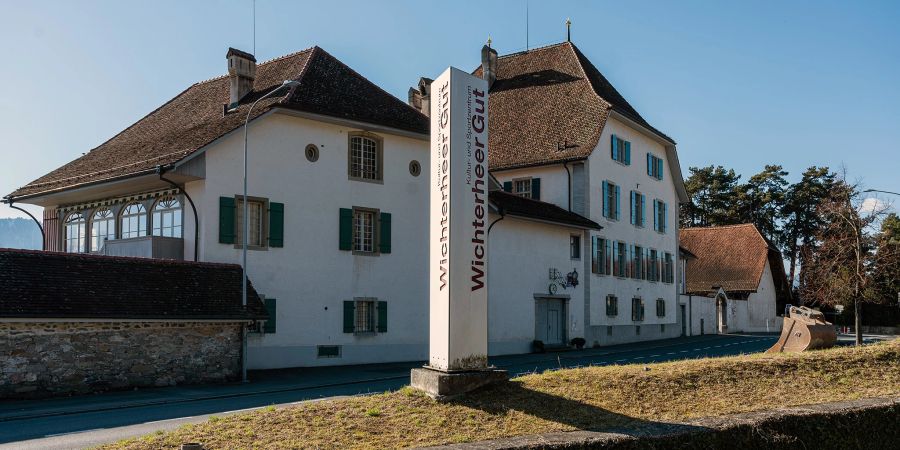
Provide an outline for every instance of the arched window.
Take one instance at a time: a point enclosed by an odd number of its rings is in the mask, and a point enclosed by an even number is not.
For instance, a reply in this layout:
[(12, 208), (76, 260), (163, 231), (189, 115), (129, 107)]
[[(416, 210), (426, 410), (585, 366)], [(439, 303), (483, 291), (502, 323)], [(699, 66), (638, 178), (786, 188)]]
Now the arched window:
[(153, 208), (152, 215), (152, 234), (155, 236), (176, 237), (178, 238), (182, 237), (182, 208), (178, 199), (172, 195), (159, 199)]
[(81, 213), (76, 212), (69, 215), (65, 221), (65, 247), (67, 252), (74, 253), (81, 253), (85, 251), (86, 241), (86, 221), (84, 217)]
[(132, 203), (124, 207), (121, 216), (121, 238), (124, 239), (138, 237), (147, 235), (147, 212), (143, 205), (139, 203)]
[(111, 210), (107, 208), (97, 210), (93, 215), (91, 223), (91, 251), (98, 251), (102, 248), (106, 240), (110, 240), (115, 239), (115, 218)]
[(380, 141), (372, 138), (361, 135), (351, 135), (349, 142), (349, 175), (351, 179), (375, 181), (382, 180), (382, 175), (381, 164), (382, 158)]

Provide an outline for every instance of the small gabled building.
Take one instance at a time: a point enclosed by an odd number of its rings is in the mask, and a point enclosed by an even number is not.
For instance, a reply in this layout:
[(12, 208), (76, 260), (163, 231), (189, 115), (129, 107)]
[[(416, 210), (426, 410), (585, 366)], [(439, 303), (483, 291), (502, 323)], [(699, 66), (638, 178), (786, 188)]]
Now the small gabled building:
[(780, 316), (791, 297), (791, 289), (785, 273), (782, 256), (779, 250), (761, 234), (753, 224), (741, 224), (725, 226), (685, 228), (681, 230), (681, 246), (691, 255), (683, 261), (686, 267), (685, 284), (682, 301), (690, 311), (689, 327), (692, 334), (701, 334), (739, 332), (775, 332), (781, 329), (782, 321)]
[[(482, 53), (482, 64), (474, 73), (487, 78), (490, 85), (489, 110), (490, 171), (510, 194), (549, 202), (601, 225), (583, 237), (572, 234), (572, 246), (580, 246), (580, 264), (585, 300), (584, 309), (572, 312), (583, 326), (588, 346), (679, 336), (677, 301), (678, 213), (680, 204), (687, 200), (674, 140), (648, 123), (572, 42), (563, 43), (502, 56), (486, 46)], [(426, 90), (420, 89), (419, 95), (411, 91), (410, 96), (420, 101)]]

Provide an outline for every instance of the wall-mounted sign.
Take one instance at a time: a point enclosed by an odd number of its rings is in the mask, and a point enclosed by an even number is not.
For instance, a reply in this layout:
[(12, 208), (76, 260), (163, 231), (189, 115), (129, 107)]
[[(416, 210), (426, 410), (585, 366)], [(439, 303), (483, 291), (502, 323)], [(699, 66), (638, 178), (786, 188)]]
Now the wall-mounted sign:
[(430, 233), (430, 316), (429, 367), (443, 371), (459, 371), (487, 368), (487, 286), (488, 156), (488, 109), (487, 82), (451, 66), (431, 84)]

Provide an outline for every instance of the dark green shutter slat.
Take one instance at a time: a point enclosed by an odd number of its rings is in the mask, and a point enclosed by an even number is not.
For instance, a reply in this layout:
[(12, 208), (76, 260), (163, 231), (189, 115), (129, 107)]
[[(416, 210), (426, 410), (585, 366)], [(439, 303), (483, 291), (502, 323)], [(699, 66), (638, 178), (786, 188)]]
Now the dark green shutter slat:
[(276, 303), (277, 305), (277, 300), (273, 298), (265, 298), (264, 301), (265, 308), (268, 314), (268, 318), (265, 323), (264, 330), (265, 333), (276, 333), (276, 320), (277, 316), (276, 312), (277, 310)]
[(387, 311), (387, 301), (377, 301), (378, 316), (377, 331), (380, 332), (387, 332), (387, 320), (388, 316)]
[(504, 182), (503, 183), (503, 191), (508, 192), (512, 192), (512, 182), (510, 181), (506, 181)]
[(625, 140), (624, 157), (624, 164), (626, 165), (630, 165), (631, 161), (630, 142), (626, 141)]
[(391, 213), (380, 213), (380, 226), (379, 247), (380, 253), (391, 254)]
[(353, 214), (352, 209), (341, 208), (339, 216), (340, 217), (339, 232), (339, 250), (352, 250), (352, 222)]
[(611, 159), (618, 161), (618, 151), (617, 140), (615, 135), (611, 135)]
[(540, 178), (533, 178), (531, 182), (532, 196), (532, 198), (536, 200), (540, 200), (541, 196), (540, 195), (541, 191), (540, 189), (541, 185), (540, 182)]
[(354, 301), (343, 301), (343, 333), (353, 333), (355, 330), (355, 306)]
[(219, 243), (228, 244), (235, 244), (235, 199), (232, 197), (220, 197), (219, 202)]
[(270, 202), (269, 207), (269, 246), (274, 247), (283, 247), (284, 237), (284, 204), (280, 203)]

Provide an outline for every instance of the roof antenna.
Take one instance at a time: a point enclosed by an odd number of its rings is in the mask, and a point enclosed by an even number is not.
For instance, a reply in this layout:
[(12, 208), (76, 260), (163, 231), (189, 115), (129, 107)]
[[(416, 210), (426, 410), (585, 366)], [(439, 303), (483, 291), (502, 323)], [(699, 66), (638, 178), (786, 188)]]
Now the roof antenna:
[(567, 17), (565, 24), (566, 22), (567, 34), (567, 42), (571, 42), (571, 20), (568, 18)]

